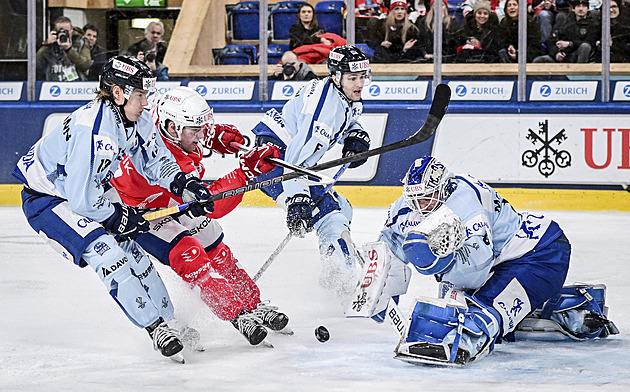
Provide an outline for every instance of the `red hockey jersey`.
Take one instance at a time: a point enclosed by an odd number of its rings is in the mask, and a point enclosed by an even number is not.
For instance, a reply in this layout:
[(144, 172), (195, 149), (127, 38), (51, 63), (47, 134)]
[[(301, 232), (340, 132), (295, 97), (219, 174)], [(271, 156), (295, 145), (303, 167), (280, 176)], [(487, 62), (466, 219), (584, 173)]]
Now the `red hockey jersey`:
[[(169, 190), (156, 185), (150, 185), (144, 177), (138, 174), (129, 158), (124, 157), (115, 176), (110, 182), (115, 187), (123, 202), (131, 206), (146, 208), (163, 208), (182, 204), (182, 200)], [(167, 147), (171, 151), (182, 171), (195, 174), (202, 179), (206, 169), (201, 162), (203, 155), (200, 146), (194, 153), (188, 153), (173, 141), (161, 136)], [(246, 177), (242, 170), (238, 168), (213, 182), (208, 188), (211, 194), (246, 185)], [(243, 193), (228, 198), (215, 201), (213, 213), (206, 215), (215, 219), (225, 216), (235, 208), (242, 201)]]

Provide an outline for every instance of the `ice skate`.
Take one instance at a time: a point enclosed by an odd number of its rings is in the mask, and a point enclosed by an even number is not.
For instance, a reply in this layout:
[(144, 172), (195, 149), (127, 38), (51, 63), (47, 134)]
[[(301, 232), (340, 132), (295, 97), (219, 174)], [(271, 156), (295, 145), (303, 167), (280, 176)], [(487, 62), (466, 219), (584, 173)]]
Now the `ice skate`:
[(262, 320), (251, 313), (244, 311), (242, 311), (240, 315), (230, 321), (235, 328), (246, 338), (251, 345), (258, 345), (267, 337), (267, 331), (262, 324)]
[(277, 311), (278, 307), (270, 305), (268, 301), (261, 301), (251, 313), (255, 316), (262, 320), (263, 325), (273, 331), (285, 334), (292, 335), (293, 331), (289, 328), (287, 326), (289, 319), (285, 314)]
[(181, 353), (184, 346), (178, 337), (176, 331), (168, 326), (166, 322), (160, 317), (157, 321), (145, 328), (153, 340), (154, 349), (159, 350), (161, 354), (171, 359), (176, 362), (185, 363), (184, 357)]

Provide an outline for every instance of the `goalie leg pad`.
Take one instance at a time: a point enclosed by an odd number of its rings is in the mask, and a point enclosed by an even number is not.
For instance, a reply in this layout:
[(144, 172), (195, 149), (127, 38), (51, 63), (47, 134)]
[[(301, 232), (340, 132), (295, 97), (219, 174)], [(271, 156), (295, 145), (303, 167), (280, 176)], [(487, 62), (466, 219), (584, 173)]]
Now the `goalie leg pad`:
[(370, 317), (379, 322), (384, 322), (389, 299), (393, 299), (397, 305), (399, 296), (406, 293), (411, 277), (411, 269), (393, 254), (385, 242), (380, 241), (363, 244), (363, 253), (367, 255), (360, 279), (352, 296), (352, 301), (345, 311), (346, 317)]
[[(560, 293), (546, 301), (541, 307), (536, 310), (517, 327), (520, 332), (555, 332), (576, 340), (586, 340), (620, 333), (613, 322), (607, 319), (608, 309), (605, 305), (605, 296), (606, 286), (602, 284), (574, 284), (563, 287)], [(523, 338), (536, 338), (549, 340), (543, 336), (535, 335), (525, 335), (520, 333), (516, 336)]]
[(468, 306), (464, 304), (440, 299), (419, 299), (415, 305), (411, 316), (410, 324), (395, 351), (399, 359), (414, 358), (420, 362), (438, 364), (455, 364), (464, 365), (468, 362), (481, 358), (491, 352), (500, 330), (500, 317), (497, 311), (480, 303), (473, 298), (466, 296)]

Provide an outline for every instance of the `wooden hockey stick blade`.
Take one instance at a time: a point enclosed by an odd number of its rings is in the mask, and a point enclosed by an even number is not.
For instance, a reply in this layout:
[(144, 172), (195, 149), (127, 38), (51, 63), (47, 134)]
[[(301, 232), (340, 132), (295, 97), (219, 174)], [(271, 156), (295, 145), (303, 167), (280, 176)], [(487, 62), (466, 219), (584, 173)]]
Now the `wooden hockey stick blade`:
[[(324, 185), (329, 184), (334, 182), (332, 178), (322, 173), (319, 173), (314, 171), (288, 162), (278, 158), (266, 157), (265, 160), (273, 163), (279, 166), (289, 169), (306, 176), (306, 181), (310, 183), (311, 182), (317, 182), (321, 184), (314, 184), (316, 185)], [(247, 152), (251, 151), (252, 149), (240, 144), (231, 141), (230, 145), (234, 147), (238, 147), (240, 151)], [(315, 181), (311, 180), (312, 177)]]
[[(384, 146), (379, 147), (365, 152), (337, 159), (311, 167), (308, 170), (322, 170), (364, 159), (373, 156), (378, 155), (423, 142), (431, 138), (437, 129), (447, 109), (450, 99), (451, 90), (446, 84), (441, 84), (436, 87), (434, 98), (427, 119), (421, 128), (413, 135), (403, 140)], [(223, 191), (211, 196), (209, 201), (214, 201), (223, 199), (258, 189), (273, 185), (302, 176), (300, 173), (293, 172), (263, 180), (259, 182), (249, 183), (240, 187)]]

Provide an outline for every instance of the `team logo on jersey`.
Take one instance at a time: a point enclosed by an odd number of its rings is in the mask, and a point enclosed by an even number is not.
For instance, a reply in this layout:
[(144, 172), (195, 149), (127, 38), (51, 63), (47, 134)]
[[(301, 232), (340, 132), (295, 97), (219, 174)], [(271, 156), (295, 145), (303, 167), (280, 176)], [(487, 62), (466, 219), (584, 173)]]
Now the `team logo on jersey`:
[[(516, 236), (520, 238), (535, 239), (539, 239), (539, 236), (535, 234), (537, 230), (541, 228), (541, 224), (536, 225), (528, 219), (522, 221), (521, 226), (519, 230), (516, 235)], [(543, 216), (537, 216), (529, 215), (542, 220)]]
[(547, 178), (555, 172), (556, 166), (560, 168), (565, 168), (571, 166), (571, 154), (566, 150), (562, 150), (558, 147), (568, 138), (564, 129), (563, 129), (550, 138), (549, 135), (548, 120), (539, 123), (539, 130), (537, 133), (529, 129), (526, 137), (535, 147), (535, 149), (525, 151), (522, 155), (522, 165), (530, 168), (537, 167), (540, 174)]
[(142, 297), (137, 297), (136, 299), (136, 303), (138, 303), (138, 308), (143, 309), (144, 309), (146, 305), (146, 301), (143, 301)]
[(94, 251), (96, 251), (101, 256), (111, 248), (104, 242), (97, 242), (94, 246)]

